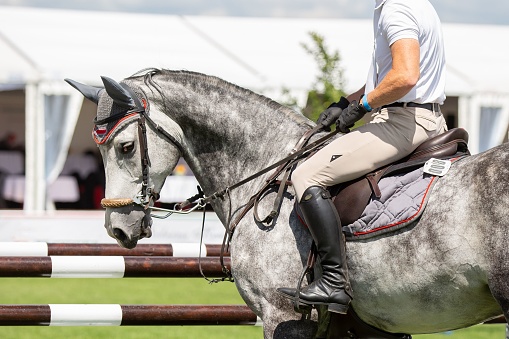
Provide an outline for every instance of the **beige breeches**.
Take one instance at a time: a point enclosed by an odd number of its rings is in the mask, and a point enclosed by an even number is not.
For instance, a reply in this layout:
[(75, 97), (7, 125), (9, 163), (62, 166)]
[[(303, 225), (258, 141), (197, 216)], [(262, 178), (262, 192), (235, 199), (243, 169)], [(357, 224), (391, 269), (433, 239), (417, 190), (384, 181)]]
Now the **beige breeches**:
[(390, 107), (378, 111), (373, 114), (373, 120), (349, 133), (339, 137), (301, 164), (292, 175), (292, 181), (299, 201), (305, 190), (311, 186), (328, 187), (357, 178), (378, 168), (387, 165), (408, 155), (423, 142), (430, 138), (446, 131), (447, 127), (441, 111), (435, 112), (423, 108), (407, 107)]

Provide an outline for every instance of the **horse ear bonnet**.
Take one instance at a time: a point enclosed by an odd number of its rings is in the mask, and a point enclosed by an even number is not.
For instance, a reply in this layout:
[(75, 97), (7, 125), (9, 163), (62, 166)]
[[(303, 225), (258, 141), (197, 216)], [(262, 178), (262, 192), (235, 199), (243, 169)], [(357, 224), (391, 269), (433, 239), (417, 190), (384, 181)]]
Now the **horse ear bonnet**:
[(141, 105), (139, 98), (144, 98), (144, 93), (132, 90), (125, 84), (121, 84), (108, 77), (102, 76), (101, 78), (105, 88), (94, 87), (86, 85), (67, 79), (65, 81), (82, 93), (86, 98), (97, 104), (100, 102), (94, 122), (95, 125), (92, 134), (94, 139), (97, 144), (103, 144), (108, 141), (110, 137), (133, 120), (137, 118), (141, 110), (147, 109), (146, 104), (147, 100), (142, 100), (144, 104)]
[(135, 102), (130, 93), (118, 83), (112, 79), (101, 75), (102, 82), (103, 80), (104, 87), (108, 95), (112, 98), (114, 103), (121, 107), (125, 109), (132, 109), (136, 108)]
[(65, 81), (80, 92), (88, 99), (96, 104), (98, 104), (100, 93), (103, 89), (104, 88), (90, 86), (88, 85), (82, 84), (73, 80), (69, 79), (66, 78)]

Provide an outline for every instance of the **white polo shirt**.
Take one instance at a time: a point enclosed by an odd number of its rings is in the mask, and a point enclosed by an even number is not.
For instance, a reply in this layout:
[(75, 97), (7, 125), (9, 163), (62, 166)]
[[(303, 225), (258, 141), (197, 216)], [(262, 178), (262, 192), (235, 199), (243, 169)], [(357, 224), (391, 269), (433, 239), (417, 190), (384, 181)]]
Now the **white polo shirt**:
[(373, 58), (366, 85), (366, 93), (371, 92), (387, 74), (392, 67), (392, 59), (390, 46), (399, 39), (408, 38), (419, 40), (420, 48), (420, 78), (412, 90), (397, 101), (401, 102), (434, 103), (442, 104), (445, 99), (445, 55), (440, 20), (435, 10), (428, 0), (375, 0), (374, 25), (374, 47)]

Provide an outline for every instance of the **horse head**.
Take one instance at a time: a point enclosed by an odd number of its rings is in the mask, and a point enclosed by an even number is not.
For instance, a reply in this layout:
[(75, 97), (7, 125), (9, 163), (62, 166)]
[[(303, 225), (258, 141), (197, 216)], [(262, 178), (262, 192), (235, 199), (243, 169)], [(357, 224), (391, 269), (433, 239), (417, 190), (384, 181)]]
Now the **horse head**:
[(133, 82), (126, 80), (119, 83), (107, 77), (101, 77), (104, 87), (93, 87), (67, 79), (68, 83), (82, 93), (85, 97), (98, 105), (96, 117), (94, 123), (93, 137), (98, 146), (104, 162), (106, 180), (105, 199), (100, 203), (106, 208), (105, 227), (109, 235), (117, 240), (120, 245), (127, 248), (134, 248), (139, 240), (151, 236), (151, 221), (150, 211), (166, 178), (176, 165), (181, 155), (178, 141), (169, 135), (170, 139), (161, 137), (156, 131), (159, 126), (166, 130), (178, 129), (178, 126), (165, 115), (158, 111), (157, 105), (150, 105), (146, 94), (140, 86)]

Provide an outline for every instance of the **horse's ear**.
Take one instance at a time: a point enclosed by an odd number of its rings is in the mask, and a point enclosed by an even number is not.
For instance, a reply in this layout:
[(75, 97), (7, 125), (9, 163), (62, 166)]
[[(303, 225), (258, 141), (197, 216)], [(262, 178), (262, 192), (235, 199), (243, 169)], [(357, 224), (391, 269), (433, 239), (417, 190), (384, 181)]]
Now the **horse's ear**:
[(103, 88), (86, 85), (67, 78), (66, 77), (65, 81), (80, 92), (88, 99), (90, 100), (96, 104), (98, 104), (100, 91), (104, 89)]
[(109, 96), (113, 99), (115, 103), (123, 107), (131, 109), (136, 107), (135, 101), (131, 96), (129, 92), (113, 79), (103, 76), (101, 76), (105, 89)]

